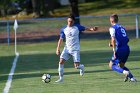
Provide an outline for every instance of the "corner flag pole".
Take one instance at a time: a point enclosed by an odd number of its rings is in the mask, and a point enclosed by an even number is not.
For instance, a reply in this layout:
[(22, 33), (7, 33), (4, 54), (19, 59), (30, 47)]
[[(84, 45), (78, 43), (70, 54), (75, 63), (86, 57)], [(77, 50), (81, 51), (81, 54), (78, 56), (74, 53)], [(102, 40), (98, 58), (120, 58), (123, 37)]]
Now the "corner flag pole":
[(136, 38), (139, 38), (139, 19), (137, 14), (136, 17)]
[(17, 34), (16, 36), (17, 32), (18, 24), (16, 18), (14, 24), (15, 36), (15, 54), (18, 55), (19, 55), (17, 51)]

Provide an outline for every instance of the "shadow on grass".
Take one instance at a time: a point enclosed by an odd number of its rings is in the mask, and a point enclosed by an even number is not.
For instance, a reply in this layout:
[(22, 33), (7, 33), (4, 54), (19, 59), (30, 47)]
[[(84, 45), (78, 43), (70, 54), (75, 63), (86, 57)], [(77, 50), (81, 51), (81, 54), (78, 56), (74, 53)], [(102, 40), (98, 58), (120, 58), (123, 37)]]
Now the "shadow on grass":
[[(58, 63), (59, 57), (54, 54), (34, 54), (30, 55), (20, 55), (18, 60), (17, 65), (13, 79), (31, 78), (34, 77), (40, 77), (44, 74), (42, 73), (49, 73), (53, 76), (58, 76), (57, 69), (58, 67)], [(111, 71), (108, 67), (108, 63), (110, 58), (112, 54), (111, 52), (105, 51), (83, 51), (85, 52), (81, 52), (81, 64), (82, 62), (85, 66), (86, 67), (92, 67), (92, 65), (94, 69), (97, 67), (95, 66), (107, 66), (107, 69), (94, 70), (87, 70), (86, 69), (85, 73), (91, 73), (106, 72)], [(140, 51), (132, 51), (127, 63), (128, 64), (132, 61), (139, 61), (139, 58), (140, 56), (138, 56), (140, 52)], [(71, 58), (68, 62), (65, 63), (65, 68), (73, 68), (73, 63)], [(0, 81), (4, 81), (7, 80), (8, 76), (8, 74), (5, 74), (0, 76)], [(69, 72), (67, 71), (66, 70), (65, 75), (74, 74), (79, 74), (79, 71), (75, 72)], [(6, 63), (1, 66), (1, 69), (5, 69), (6, 67), (9, 63)], [(134, 67), (136, 68), (130, 68), (130, 70), (140, 69), (139, 67)], [(4, 57), (1, 59), (8, 59), (8, 57)], [(53, 69), (56, 69), (56, 71), (54, 71), (52, 72)], [(12, 63), (8, 66), (10, 67)], [(9, 57), (10, 59), (12, 58), (10, 57)]]

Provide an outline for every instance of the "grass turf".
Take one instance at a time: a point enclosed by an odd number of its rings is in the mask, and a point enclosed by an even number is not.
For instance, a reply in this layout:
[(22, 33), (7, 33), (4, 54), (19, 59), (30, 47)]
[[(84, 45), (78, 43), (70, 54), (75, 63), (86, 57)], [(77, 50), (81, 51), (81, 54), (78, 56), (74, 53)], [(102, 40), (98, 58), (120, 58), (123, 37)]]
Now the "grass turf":
[[(139, 55), (140, 51), (139, 46), (140, 40), (138, 39), (132, 39), (129, 44), (131, 48), (131, 52), (130, 56), (126, 65), (131, 71), (137, 79), (138, 81), (137, 83), (127, 82), (123, 82), (123, 78), (124, 76), (115, 72), (110, 70), (108, 67), (108, 62), (112, 54), (111, 50), (108, 46), (108, 41), (110, 40), (81, 40), (81, 61), (85, 66), (85, 74), (83, 77), (79, 76), (79, 72), (77, 69), (73, 68), (73, 63), (71, 58), (65, 65), (64, 82), (65, 83), (59, 84), (53, 82), (58, 79), (58, 71), (57, 73), (58, 63), (59, 57), (55, 55), (56, 42), (52, 42), (33, 44), (18, 45), (18, 50), (20, 54), (15, 71), (11, 88), (9, 93), (50, 93), (84, 93), (113, 93), (111, 92), (118, 93), (131, 93), (135, 91), (135, 93), (139, 93), (139, 86), (140, 88), (139, 80), (140, 82), (139, 75), (140, 77), (139, 72), (140, 67), (139, 60)], [(7, 47), (6, 45), (2, 45), (1, 47), (0, 45), (1, 50), (0, 59), (0, 87), (0, 91), (3, 91), (3, 89), (5, 85), (14, 57), (14, 51), (13, 53), (14, 48), (13, 46)], [(41, 81), (41, 77), (44, 73), (48, 73), (52, 75), (52, 79), (50, 83), (46, 84)]]

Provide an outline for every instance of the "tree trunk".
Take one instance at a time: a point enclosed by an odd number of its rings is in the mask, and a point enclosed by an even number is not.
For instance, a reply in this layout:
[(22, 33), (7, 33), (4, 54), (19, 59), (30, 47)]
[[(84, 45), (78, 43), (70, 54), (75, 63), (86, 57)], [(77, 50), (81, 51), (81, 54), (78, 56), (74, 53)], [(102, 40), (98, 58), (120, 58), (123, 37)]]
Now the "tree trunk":
[(33, 12), (33, 17), (40, 17), (40, 0), (32, 0)]
[[(71, 13), (76, 17), (80, 17), (79, 16), (78, 4), (78, 0), (69, 0), (71, 8)], [(80, 20), (81, 19), (77, 18), (76, 19), (75, 23), (78, 24), (80, 24)]]
[(48, 14), (48, 5), (47, 1), (49, 0), (42, 0), (41, 3), (41, 11), (43, 16), (47, 16)]
[(4, 17), (5, 15), (6, 17), (6, 13), (7, 14), (5, 9), (0, 9), (0, 13), (1, 11), (0, 15)]

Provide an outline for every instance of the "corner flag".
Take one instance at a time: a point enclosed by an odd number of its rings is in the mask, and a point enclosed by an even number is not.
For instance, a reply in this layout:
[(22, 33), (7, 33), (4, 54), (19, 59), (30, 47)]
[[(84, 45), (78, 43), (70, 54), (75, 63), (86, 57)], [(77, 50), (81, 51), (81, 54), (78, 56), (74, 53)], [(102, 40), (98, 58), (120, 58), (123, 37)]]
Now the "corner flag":
[(17, 51), (17, 35), (16, 34), (18, 26), (17, 20), (15, 18), (14, 27), (13, 27), (15, 31), (15, 53), (18, 57), (19, 53)]
[(16, 19), (15, 20), (14, 25), (14, 29), (15, 31), (18, 27), (18, 24)]

